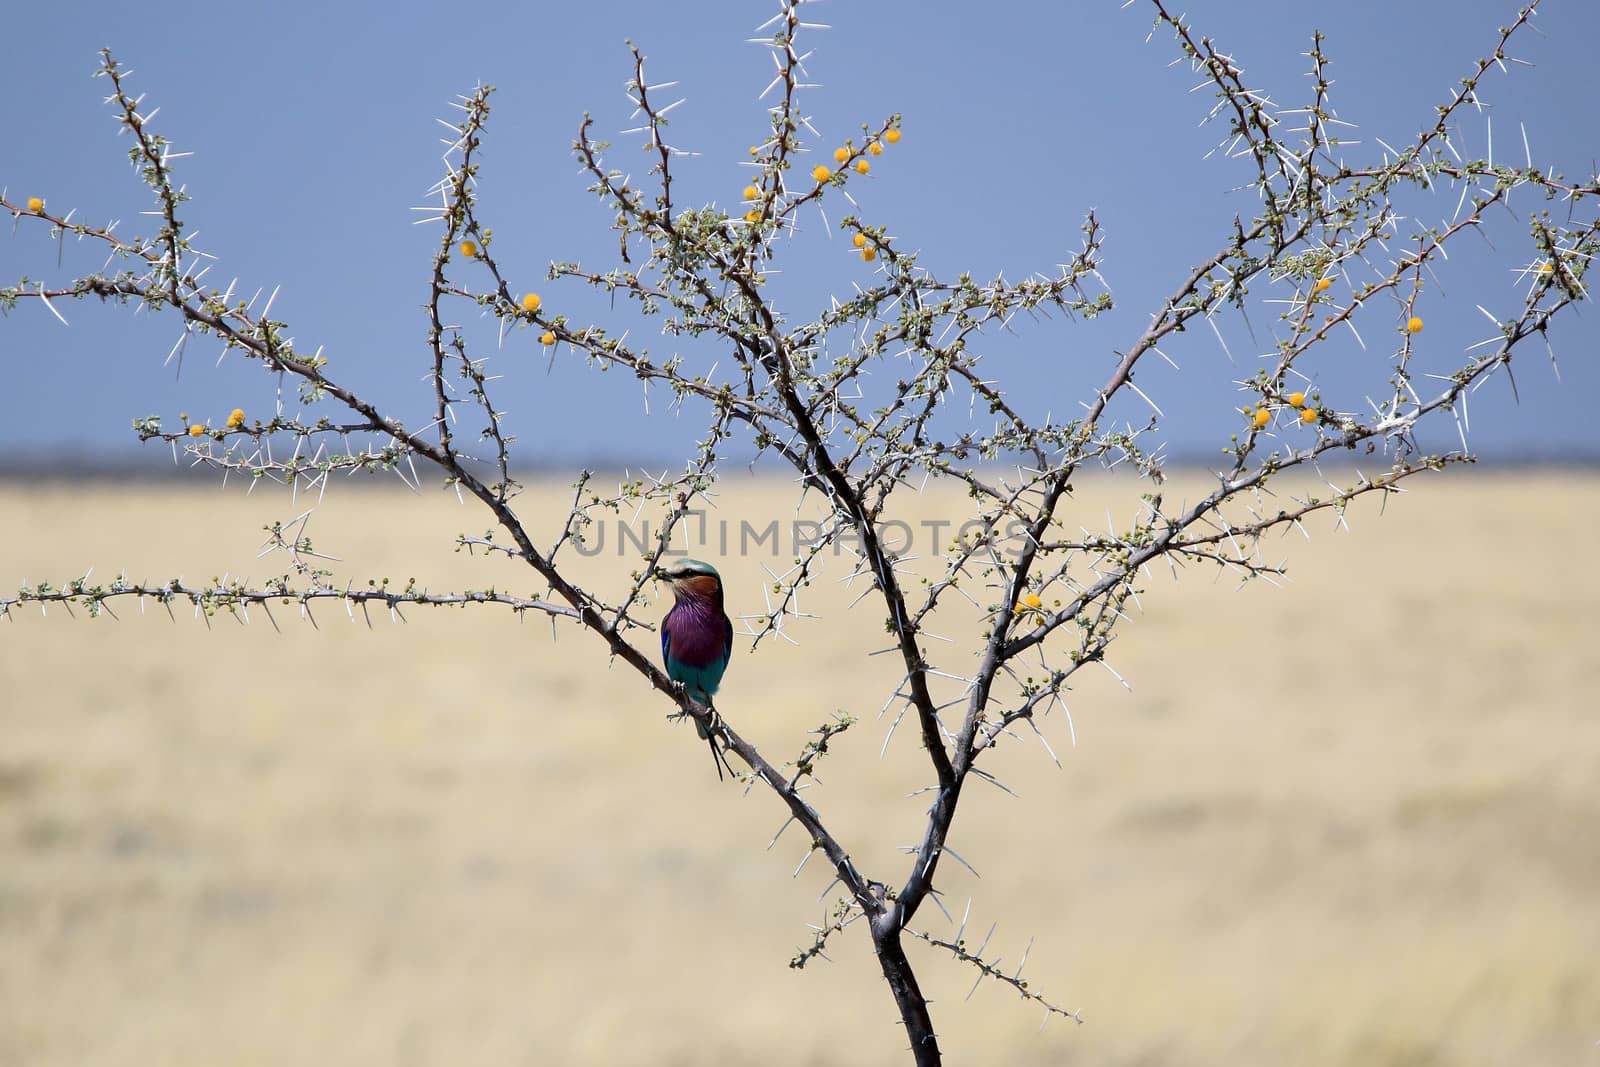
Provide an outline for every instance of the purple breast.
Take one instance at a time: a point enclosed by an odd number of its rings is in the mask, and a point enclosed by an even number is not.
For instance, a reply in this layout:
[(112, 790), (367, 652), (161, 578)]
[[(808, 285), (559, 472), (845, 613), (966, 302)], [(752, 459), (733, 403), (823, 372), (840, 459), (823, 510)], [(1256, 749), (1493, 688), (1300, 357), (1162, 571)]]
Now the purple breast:
[(721, 659), (725, 651), (725, 636), (720, 614), (713, 603), (707, 603), (698, 598), (682, 597), (667, 616), (664, 624), (671, 636), (671, 656), (689, 666), (699, 668)]

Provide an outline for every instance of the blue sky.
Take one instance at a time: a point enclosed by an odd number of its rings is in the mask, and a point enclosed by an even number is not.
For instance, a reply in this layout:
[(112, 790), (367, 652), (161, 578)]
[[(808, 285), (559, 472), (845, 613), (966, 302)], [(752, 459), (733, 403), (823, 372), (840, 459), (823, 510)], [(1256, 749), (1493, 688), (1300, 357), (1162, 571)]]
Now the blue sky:
[[(245, 295), (282, 286), (274, 310), (304, 351), (323, 346), (332, 374), (418, 425), (427, 419), (424, 297), (438, 230), (412, 224), (441, 168), (438, 116), (480, 80), (498, 86), (482, 170), (480, 214), (496, 228), (498, 255), (518, 288), (539, 288), (549, 308), (612, 324), (608, 306), (572, 284), (542, 281), (552, 259), (609, 269), (617, 245), (569, 150), (583, 112), (591, 111), (617, 165), (643, 172), (623, 93), (630, 37), (649, 55), (651, 81), (678, 80), (673, 140), (700, 153), (678, 170), (679, 202), (733, 204), (746, 177), (746, 147), (764, 138), (768, 52), (745, 42), (775, 3), (619, 3), (409, 8), (405, 5), (33, 4), (0, 37), (0, 99), (5, 100), (0, 182), (14, 200), (43, 195), (52, 209), (138, 233), (150, 197), (129, 167), (95, 70), (99, 47), (112, 47), (179, 152), (191, 232)], [(885, 225), (940, 276), (1049, 273), (1077, 247), (1083, 213), (1093, 207), (1107, 233), (1103, 268), (1119, 309), (1090, 324), (1048, 323), (993, 342), (994, 373), (1039, 414), (1075, 412), (1189, 267), (1224, 242), (1234, 214), (1253, 210), (1243, 162), (1203, 158), (1222, 130), (1197, 124), (1211, 105), (1163, 32), (1147, 41), (1153, 15), (1146, 1), (910, 5), (829, 0), (808, 10), (832, 28), (809, 37), (814, 88), (804, 99), (826, 149), (893, 112), (903, 113), (905, 138), (850, 187), (866, 220)], [(63, 306), (70, 328), (30, 302), (0, 322), (7, 390), (0, 451), (6, 458), (107, 456), (170, 465), (165, 446), (138, 445), (127, 427), (136, 415), (222, 419), (234, 405), (265, 417), (275, 402), (275, 379), (207, 341), (188, 346), (181, 375), (162, 365), (180, 332), (178, 322), (91, 303)], [(1412, 137), (1514, 13), (1514, 3), (1431, 2), (1322, 5), (1190, 0), (1186, 13), (1285, 107), (1304, 99), (1304, 52), (1314, 26), (1327, 33), (1337, 111), (1361, 128), (1350, 158)], [(546, 357), (527, 333), (510, 336), (494, 362), (522, 464), (673, 464), (702, 427), (655, 396), (646, 417), (638, 383)], [(1535, 64), (1485, 79), (1497, 159), (1523, 156), (1521, 121), (1536, 161), (1585, 177), (1600, 149), (1590, 50), (1600, 35), (1600, 4), (1550, 0), (1512, 53)], [(1473, 444), (1489, 458), (1600, 451), (1597, 317), (1587, 308), (1553, 335), (1561, 379), (1531, 350), (1518, 364), (1519, 405), (1502, 378), (1472, 397)], [(1226, 333), (1234, 364), (1205, 329), (1166, 349), (1182, 369), (1150, 368), (1139, 383), (1169, 414), (1162, 432), (1172, 454), (1215, 454), (1239, 420), (1233, 384), (1271, 344), (1271, 318)], [(1427, 297), (1426, 341), (1442, 366), (1488, 332), (1476, 302), (1508, 314), (1522, 299), (1509, 266), (1530, 262), (1527, 194)], [(807, 319), (819, 298), (872, 275), (814, 214), (785, 266), (790, 321)], [(0, 239), (0, 278), (63, 279), (101, 264), (98, 250), (51, 243), (41, 225), (22, 225)], [(1316, 384), (1337, 406), (1352, 408), (1384, 382), (1382, 336), (1364, 353), (1343, 340), (1316, 358)], [(682, 348), (635, 322), (635, 341), (711, 364), (717, 352)], [(1461, 128), (1467, 155), (1487, 154), (1488, 120), (1474, 113)], [(470, 327), (478, 355), (494, 352), (493, 324)], [(1429, 202), (1421, 215), (1434, 222), (1453, 212), (1454, 197)], [(1455, 430), (1443, 425), (1431, 444), (1449, 447)]]

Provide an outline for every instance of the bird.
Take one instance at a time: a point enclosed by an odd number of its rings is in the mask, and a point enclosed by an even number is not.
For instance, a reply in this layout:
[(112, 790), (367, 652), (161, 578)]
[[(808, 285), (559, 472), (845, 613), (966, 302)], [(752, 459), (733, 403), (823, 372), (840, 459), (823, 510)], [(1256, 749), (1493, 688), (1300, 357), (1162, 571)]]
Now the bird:
[[(725, 612), (722, 581), (715, 567), (700, 560), (682, 559), (656, 570), (657, 577), (670, 583), (675, 603), (663, 619), (661, 627), (662, 658), (669, 678), (683, 685), (689, 697), (714, 713), (713, 701), (732, 654), (733, 626)], [(724, 764), (730, 775), (734, 772), (707, 727), (696, 720), (697, 732), (710, 744), (719, 777), (722, 781)]]

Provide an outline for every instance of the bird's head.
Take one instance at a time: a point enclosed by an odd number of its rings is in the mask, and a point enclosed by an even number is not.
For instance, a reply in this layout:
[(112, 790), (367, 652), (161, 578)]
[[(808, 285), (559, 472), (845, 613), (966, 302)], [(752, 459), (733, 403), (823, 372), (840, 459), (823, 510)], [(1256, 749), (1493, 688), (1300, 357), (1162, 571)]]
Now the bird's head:
[(656, 572), (656, 578), (669, 582), (676, 596), (686, 595), (713, 598), (720, 601), (722, 585), (718, 571), (710, 564), (695, 559), (680, 559), (658, 568)]

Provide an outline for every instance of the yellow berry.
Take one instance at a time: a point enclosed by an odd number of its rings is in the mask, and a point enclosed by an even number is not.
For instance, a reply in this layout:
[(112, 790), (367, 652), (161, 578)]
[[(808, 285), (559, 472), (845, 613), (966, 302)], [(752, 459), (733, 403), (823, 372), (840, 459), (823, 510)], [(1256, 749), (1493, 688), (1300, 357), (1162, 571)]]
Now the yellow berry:
[(1257, 427), (1265, 427), (1271, 420), (1271, 413), (1267, 408), (1263, 407), (1258, 409), (1255, 413), (1253, 420)]
[(1315, 282), (1314, 291), (1317, 293), (1322, 293), (1331, 287), (1332, 283), (1331, 279), (1327, 278), (1320, 278)]
[(760, 194), (759, 189), (753, 185), (749, 185), (743, 191), (743, 198), (747, 201), (756, 199)]
[(870, 169), (870, 163), (864, 158), (857, 161), (855, 165), (855, 170), (861, 174), (867, 174)]
[(1022, 598), (1025, 605), (1031, 608), (1039, 608), (1043, 602), (1038, 594), (1030, 592)]
[(1423, 321), (1420, 317), (1412, 316), (1406, 323), (1406, 331), (1410, 333), (1416, 333), (1421, 331), (1424, 327)]
[(192, 437), (197, 437), (204, 436), (207, 431), (205, 427), (201, 424), (192, 424), (188, 430), (188, 434)]
[(884, 139), (890, 144), (897, 144), (901, 139), (901, 132), (898, 128), (887, 130)]
[(38, 213), (43, 211), (44, 203), (43, 199), (36, 197), (30, 197), (27, 202), (27, 207), (30, 212)]
[(869, 145), (868, 150), (873, 156), (881, 155), (883, 151), (882, 143), (874, 142)]
[(227, 424), (229, 428), (238, 428), (242, 426), (245, 421), (245, 412), (240, 408), (234, 408), (228, 417)]
[(829, 168), (823, 165), (817, 165), (812, 172), (815, 180), (819, 183), (827, 181), (832, 173)]
[(877, 253), (875, 248), (871, 247), (866, 247), (861, 250), (861, 256), (864, 262), (869, 262), (875, 260)]
[(551, 331), (547, 331), (540, 336), (540, 343), (546, 346), (550, 346), (556, 344), (556, 335)]
[(867, 239), (865, 235), (859, 232), (851, 239), (855, 247), (860, 248), (864, 247), (867, 243)]
[(1289, 394), (1288, 403), (1292, 406), (1298, 408), (1304, 404), (1306, 398), (1304, 392), (1297, 392)]
[(1301, 412), (1300, 419), (1302, 423), (1309, 424), (1317, 422), (1320, 416), (1316, 408), (1312, 407), (1307, 407)]
[(833, 154), (834, 158), (837, 162), (842, 164), (848, 160), (850, 156), (850, 152), (847, 148), (841, 147), (835, 150)]
[(542, 301), (539, 295), (535, 293), (527, 293), (522, 300), (522, 306), (526, 311), (531, 313), (537, 311), (541, 305)]

